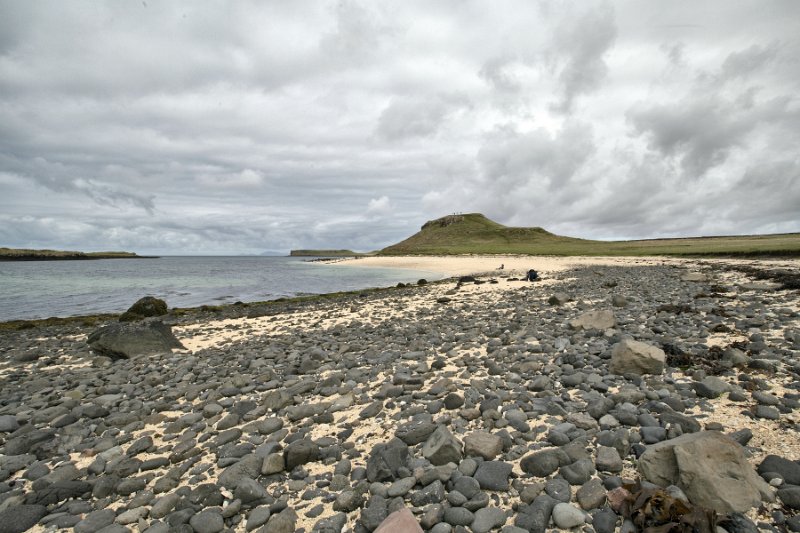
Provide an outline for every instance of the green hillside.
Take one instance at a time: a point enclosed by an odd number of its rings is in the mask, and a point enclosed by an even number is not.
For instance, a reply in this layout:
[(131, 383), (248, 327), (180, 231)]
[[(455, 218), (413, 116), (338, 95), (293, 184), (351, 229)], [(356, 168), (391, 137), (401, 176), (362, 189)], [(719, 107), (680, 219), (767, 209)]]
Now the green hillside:
[(601, 255), (765, 255), (800, 256), (800, 234), (716, 237), (703, 237), (623, 241), (598, 241), (559, 236), (538, 227), (529, 228), (509, 227), (497, 223), (480, 214), (450, 215), (425, 223), (419, 232), (403, 241), (380, 250), (378, 255), (430, 255), (485, 254), (568, 255), (596, 256)]
[(31, 261), (54, 260), (79, 260), (102, 259), (131, 258), (145, 258), (131, 252), (114, 251), (104, 252), (88, 252), (68, 251), (41, 249), (17, 249), (4, 247), (0, 247), (0, 261)]

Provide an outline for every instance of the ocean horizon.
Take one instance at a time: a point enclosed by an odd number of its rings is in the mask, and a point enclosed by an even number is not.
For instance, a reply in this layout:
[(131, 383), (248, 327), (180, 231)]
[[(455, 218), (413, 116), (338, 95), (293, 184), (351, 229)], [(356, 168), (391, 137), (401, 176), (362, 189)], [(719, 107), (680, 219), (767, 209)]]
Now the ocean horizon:
[(141, 297), (152, 296), (164, 299), (170, 307), (190, 307), (273, 300), (280, 298), (391, 286), (424, 278), (432, 281), (443, 277), (441, 273), (403, 269), (366, 267), (313, 262), (307, 257), (244, 255), (240, 256), (161, 256), (157, 258), (0, 262), (0, 321), (23, 320), (123, 312)]

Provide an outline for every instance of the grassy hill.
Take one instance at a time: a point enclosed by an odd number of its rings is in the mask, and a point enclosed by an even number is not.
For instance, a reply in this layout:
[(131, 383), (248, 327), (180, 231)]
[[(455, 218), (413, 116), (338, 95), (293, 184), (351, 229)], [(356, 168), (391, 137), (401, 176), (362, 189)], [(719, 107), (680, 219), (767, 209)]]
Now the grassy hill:
[(125, 258), (144, 258), (132, 252), (108, 251), (110, 252), (90, 252), (66, 251), (42, 249), (17, 249), (0, 247), (0, 261), (31, 261), (54, 260), (79, 260), (102, 259)]
[(528, 228), (508, 227), (497, 223), (480, 214), (450, 215), (425, 223), (419, 232), (403, 241), (380, 250), (378, 255), (430, 255), (485, 254), (569, 255), (634, 255), (723, 255), (742, 256), (765, 255), (800, 256), (800, 234), (660, 239), (624, 241), (597, 241), (555, 235), (539, 227)]

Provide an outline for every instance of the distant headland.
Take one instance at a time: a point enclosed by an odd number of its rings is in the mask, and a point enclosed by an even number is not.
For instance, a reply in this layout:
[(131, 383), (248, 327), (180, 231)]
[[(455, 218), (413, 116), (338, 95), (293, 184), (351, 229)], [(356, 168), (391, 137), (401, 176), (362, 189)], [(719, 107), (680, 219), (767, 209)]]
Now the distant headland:
[(0, 247), (0, 261), (43, 261), (66, 260), (85, 260), (108, 259), (148, 259), (157, 258), (154, 256), (141, 256), (131, 252), (118, 251), (96, 252), (63, 251), (59, 250), (38, 249), (16, 249), (4, 247)]
[(365, 254), (354, 252), (350, 250), (342, 249), (335, 250), (329, 249), (299, 249), (299, 250), (290, 250), (290, 256), (295, 257), (357, 257), (365, 255)]
[(753, 235), (671, 238), (619, 241), (604, 241), (583, 239), (553, 234), (540, 227), (510, 227), (499, 224), (478, 213), (468, 213), (445, 216), (425, 223), (419, 232), (400, 242), (377, 251), (376, 255), (435, 255), (502, 254), (576, 256), (649, 256), (653, 255), (759, 257), (771, 256), (794, 257), (800, 256), (800, 234)]

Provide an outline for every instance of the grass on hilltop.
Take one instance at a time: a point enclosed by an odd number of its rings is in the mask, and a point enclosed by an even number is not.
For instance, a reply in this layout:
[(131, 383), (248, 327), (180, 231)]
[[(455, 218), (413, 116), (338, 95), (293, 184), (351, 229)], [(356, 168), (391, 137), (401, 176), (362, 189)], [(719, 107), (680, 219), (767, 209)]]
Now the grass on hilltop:
[(552, 255), (561, 256), (633, 256), (666, 255), (701, 256), (709, 255), (724, 256), (800, 256), (800, 234), (678, 238), (623, 241), (597, 241), (556, 235), (538, 227), (527, 228), (503, 226), (479, 214), (474, 214), (451, 215), (426, 223), (418, 233), (399, 243), (380, 250), (378, 255), (437, 255), (492, 254)]
[(17, 249), (4, 247), (0, 247), (0, 260), (34, 260), (39, 259), (43, 260), (72, 259), (99, 259), (122, 258), (140, 258), (136, 253), (120, 251), (92, 252), (67, 251), (43, 249)]

